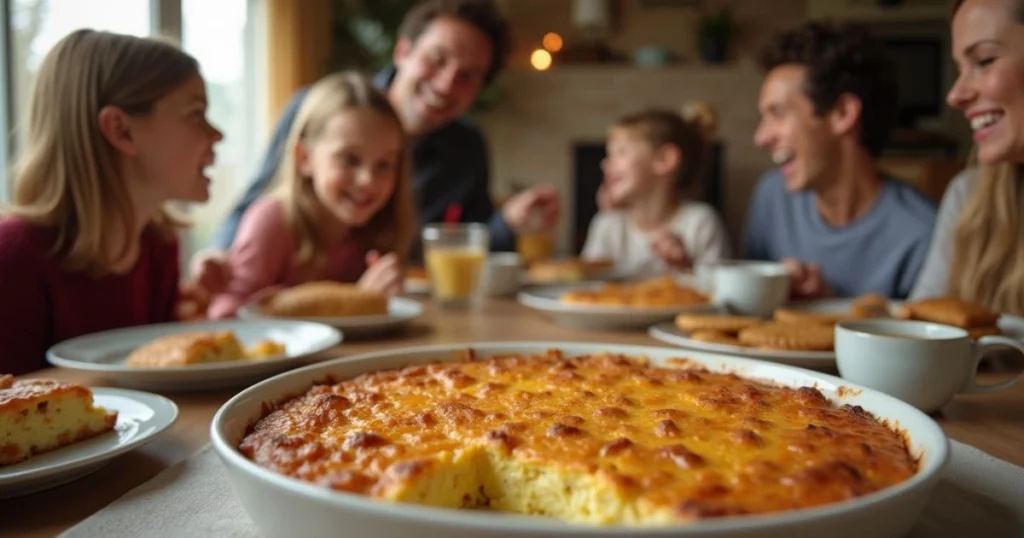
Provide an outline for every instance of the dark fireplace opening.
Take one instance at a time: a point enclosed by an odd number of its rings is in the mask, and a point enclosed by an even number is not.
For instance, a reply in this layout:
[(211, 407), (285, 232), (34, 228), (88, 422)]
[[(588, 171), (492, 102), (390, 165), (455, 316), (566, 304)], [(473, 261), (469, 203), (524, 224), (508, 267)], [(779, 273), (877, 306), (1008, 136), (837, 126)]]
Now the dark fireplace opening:
[[(574, 212), (573, 245), (574, 253), (579, 254), (585, 243), (590, 222), (597, 212), (596, 195), (603, 178), (601, 163), (606, 154), (604, 141), (579, 142), (573, 145), (574, 189)], [(720, 141), (709, 145), (709, 156), (705, 167), (695, 187), (692, 198), (710, 204), (724, 217), (722, 194), (722, 185), (724, 149)]]

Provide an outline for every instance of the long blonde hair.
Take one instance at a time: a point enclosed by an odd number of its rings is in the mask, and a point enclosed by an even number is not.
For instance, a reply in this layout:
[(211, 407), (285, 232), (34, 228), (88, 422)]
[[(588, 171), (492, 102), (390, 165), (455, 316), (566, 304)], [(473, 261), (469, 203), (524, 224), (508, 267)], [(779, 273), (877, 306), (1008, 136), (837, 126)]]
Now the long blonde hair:
[(1024, 314), (1024, 216), (1024, 166), (1012, 162), (990, 165), (981, 165), (977, 169), (973, 192), (963, 208), (954, 228), (952, 260), (947, 285), (948, 292), (955, 297), (984, 304), (999, 311), (1016, 314)]
[[(947, 288), (948, 294), (962, 299), (984, 304), (996, 310), (1019, 315), (1024, 314), (1024, 218), (1020, 215), (1024, 208), (1024, 165), (1011, 162), (977, 165), (976, 152), (970, 160), (976, 165), (976, 175), (971, 196), (963, 207), (954, 227), (952, 257)], [(1019, 22), (1024, 22), (1024, 1), (1014, 2), (1012, 17)], [(955, 16), (965, 1), (959, 0), (952, 4), (951, 16)]]
[[(173, 45), (161, 41), (92, 30), (78, 30), (61, 39), (46, 56), (35, 79), (30, 110), (28, 145), (15, 170), (12, 203), (7, 212), (54, 231), (55, 241), (51, 254), (60, 257), (64, 270), (103, 274), (130, 250), (133, 237), (121, 234), (109, 234), (110, 229), (134, 230), (135, 220), (133, 206), (119, 171), (117, 150), (102, 135), (99, 125), (99, 113), (105, 106), (116, 106), (129, 114), (142, 116), (150, 113), (158, 100), (199, 72), (196, 60)], [(184, 222), (165, 209), (155, 216), (153, 223), (163, 234), (170, 235)], [(111, 249), (112, 236), (119, 237), (123, 244)]]
[(311, 178), (301, 173), (295, 153), (298, 144), (309, 145), (321, 136), (330, 119), (340, 112), (357, 107), (368, 107), (394, 122), (402, 135), (401, 160), (397, 168), (393, 194), (381, 210), (376, 213), (366, 225), (352, 231), (352, 236), (365, 249), (396, 253), (403, 258), (412, 241), (415, 227), (415, 219), (410, 182), (410, 166), (406, 141), (399, 118), (383, 93), (374, 88), (366, 77), (354, 72), (330, 74), (312, 86), (305, 97), (290, 131), (283, 158), (274, 180), (276, 185), (271, 195), (283, 201), (287, 220), (298, 246), (295, 261), (300, 268), (310, 269), (323, 261), (327, 243), (322, 229), (325, 225), (324, 210), (313, 189)]

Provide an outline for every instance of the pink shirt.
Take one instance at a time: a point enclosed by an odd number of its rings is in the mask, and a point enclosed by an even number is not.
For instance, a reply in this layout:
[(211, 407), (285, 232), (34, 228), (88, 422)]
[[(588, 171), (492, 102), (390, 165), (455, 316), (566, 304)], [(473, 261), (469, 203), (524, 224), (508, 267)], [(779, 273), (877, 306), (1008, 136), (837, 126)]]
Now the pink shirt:
[(354, 241), (344, 241), (332, 246), (326, 254), (325, 262), (319, 270), (311, 274), (301, 271), (294, 263), (297, 247), (295, 237), (287, 222), (283, 205), (280, 200), (272, 197), (263, 197), (252, 204), (242, 217), (237, 235), (227, 256), (232, 278), (225, 292), (215, 297), (208, 310), (209, 317), (217, 319), (230, 317), (256, 293), (270, 286), (291, 286), (314, 280), (330, 280), (344, 282), (356, 282), (366, 269), (365, 258), (367, 251)]
[(67, 339), (94, 332), (144, 324), (173, 321), (175, 304), (178, 296), (179, 261), (178, 244), (175, 239), (166, 239), (150, 226), (143, 234), (139, 257), (134, 267), (126, 273), (93, 277), (83, 272), (67, 272), (60, 267), (60, 259), (50, 254), (55, 238), (55, 231), (36, 226), (19, 217), (0, 218), (0, 374), (21, 374), (49, 366), (44, 357), (49, 346)]

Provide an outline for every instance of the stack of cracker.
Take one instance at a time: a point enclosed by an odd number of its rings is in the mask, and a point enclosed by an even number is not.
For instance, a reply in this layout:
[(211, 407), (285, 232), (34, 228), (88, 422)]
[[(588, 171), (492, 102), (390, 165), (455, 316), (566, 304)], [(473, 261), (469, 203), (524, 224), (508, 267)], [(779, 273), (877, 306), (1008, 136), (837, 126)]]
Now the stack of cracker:
[(810, 351), (830, 351), (834, 349), (834, 325), (842, 320), (884, 317), (889, 317), (889, 301), (878, 294), (863, 295), (852, 302), (850, 312), (830, 313), (782, 308), (775, 310), (772, 321), (755, 317), (707, 314), (681, 314), (676, 319), (676, 326), (689, 333), (689, 339), (703, 342), (769, 350)]

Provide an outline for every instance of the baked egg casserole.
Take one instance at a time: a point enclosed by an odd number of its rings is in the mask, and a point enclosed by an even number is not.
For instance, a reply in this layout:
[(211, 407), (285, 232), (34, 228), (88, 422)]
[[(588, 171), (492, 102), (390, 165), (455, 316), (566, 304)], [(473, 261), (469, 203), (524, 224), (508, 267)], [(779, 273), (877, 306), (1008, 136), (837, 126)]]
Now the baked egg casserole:
[(240, 452), (259, 466), (328, 488), (383, 500), (452, 508), (484, 509), (552, 517), (579, 524), (645, 526), (676, 524), (724, 516), (778, 512), (830, 504), (875, 492), (908, 479), (918, 470), (903, 435), (857, 406), (835, 406), (813, 387), (792, 388), (769, 385), (730, 374), (712, 373), (685, 360), (672, 367), (654, 367), (641, 358), (606, 353), (568, 358), (553, 350), (543, 354), (504, 356), (475, 361), (470, 351), (463, 360), (376, 372), (341, 381), (328, 380), (291, 399), (269, 406), (238, 444)]

